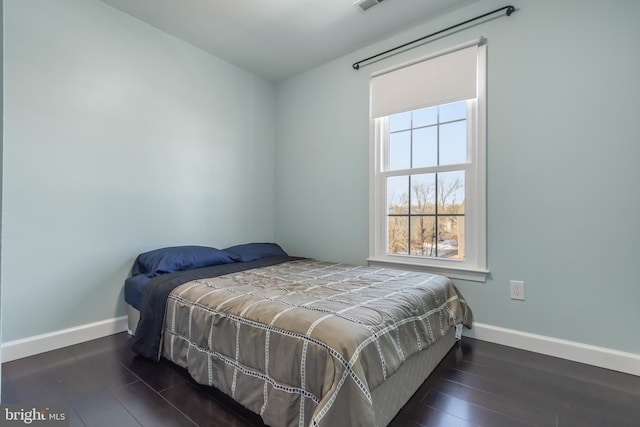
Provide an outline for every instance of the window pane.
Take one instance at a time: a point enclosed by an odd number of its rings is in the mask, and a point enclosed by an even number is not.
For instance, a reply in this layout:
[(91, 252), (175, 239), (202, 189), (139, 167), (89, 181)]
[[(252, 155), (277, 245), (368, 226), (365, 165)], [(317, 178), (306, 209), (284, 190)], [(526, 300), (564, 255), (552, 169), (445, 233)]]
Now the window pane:
[(461, 101), (449, 104), (441, 105), (439, 108), (439, 122), (441, 123), (461, 119), (465, 119), (467, 114), (467, 107), (466, 105), (467, 101)]
[(441, 258), (460, 259), (464, 258), (464, 254), (459, 252), (459, 242), (463, 240), (458, 232), (459, 224), (463, 224), (464, 220), (464, 217), (451, 216), (438, 216), (438, 233), (437, 256)]
[(410, 168), (411, 152), (410, 130), (398, 133), (390, 134), (389, 149), (389, 170), (407, 169)]
[(414, 128), (437, 124), (438, 118), (438, 107), (437, 107), (426, 108), (428, 109), (417, 110), (413, 112), (413, 126)]
[(388, 244), (387, 246), (389, 254), (397, 254), (408, 255), (408, 235), (409, 231), (408, 226), (408, 217), (404, 216), (399, 217), (388, 217)]
[(436, 193), (435, 174), (424, 174), (420, 175), (411, 175), (411, 214), (435, 214), (435, 200)]
[(422, 167), (437, 166), (437, 129), (435, 126), (413, 130), (412, 167)]
[(440, 165), (446, 165), (464, 163), (467, 161), (467, 154), (466, 149), (467, 145), (466, 132), (466, 120), (464, 121), (451, 123), (440, 126), (439, 164)]
[(435, 249), (433, 243), (435, 240), (435, 217), (431, 216), (411, 216), (411, 255), (422, 256), (435, 256)]
[(402, 113), (389, 116), (389, 127), (391, 133), (396, 131), (409, 129), (411, 126), (411, 112)]
[(402, 176), (398, 177), (391, 177), (387, 178), (387, 214), (408, 214), (409, 210), (409, 199), (408, 195), (409, 191), (409, 176)]
[(465, 180), (464, 171), (456, 171), (452, 172), (440, 173), (437, 176), (438, 185), (437, 192), (438, 214), (464, 214), (465, 210)]

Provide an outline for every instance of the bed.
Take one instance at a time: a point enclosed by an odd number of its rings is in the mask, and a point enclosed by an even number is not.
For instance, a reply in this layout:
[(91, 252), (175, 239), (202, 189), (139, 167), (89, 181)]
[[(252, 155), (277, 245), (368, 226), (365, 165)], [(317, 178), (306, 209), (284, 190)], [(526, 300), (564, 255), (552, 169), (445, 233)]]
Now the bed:
[(143, 356), (158, 360), (163, 357), (186, 369), (196, 382), (216, 387), (261, 417), (268, 426), (386, 426), (461, 336), (462, 325), (471, 327), (472, 313), (456, 286), (446, 277), (415, 272), (332, 263), (290, 256), (274, 243), (251, 243), (221, 250), (201, 247), (165, 248), (139, 255), (125, 284), (125, 296), (129, 309), (130, 330), (135, 331), (131, 348)]

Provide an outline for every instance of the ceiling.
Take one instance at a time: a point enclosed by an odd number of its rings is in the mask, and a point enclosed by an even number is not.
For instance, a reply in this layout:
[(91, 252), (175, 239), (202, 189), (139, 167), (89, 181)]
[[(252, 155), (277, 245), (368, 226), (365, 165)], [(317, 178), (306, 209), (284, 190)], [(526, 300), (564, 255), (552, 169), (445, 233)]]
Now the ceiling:
[(385, 0), (365, 12), (355, 5), (353, 0), (100, 0), (153, 26), (269, 81), (275, 82), (315, 66), (342, 56), (390, 36), (412, 26), (466, 5), (477, 0)]

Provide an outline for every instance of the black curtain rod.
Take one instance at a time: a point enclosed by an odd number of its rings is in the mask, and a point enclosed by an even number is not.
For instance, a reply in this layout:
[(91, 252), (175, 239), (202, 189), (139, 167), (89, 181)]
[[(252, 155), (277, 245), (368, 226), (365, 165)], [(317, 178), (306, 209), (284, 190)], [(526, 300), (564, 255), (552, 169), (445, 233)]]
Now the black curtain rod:
[(458, 27), (494, 14), (501, 11), (506, 10), (506, 16), (510, 16), (516, 10), (514, 6), (508, 5), (476, 17), (467, 20), (457, 24), (422, 37), (417, 39), (395, 47), (362, 60), (356, 62), (351, 66), (358, 71), (362, 63), (369, 61), (373, 59), (392, 52), (401, 49), (410, 45)]

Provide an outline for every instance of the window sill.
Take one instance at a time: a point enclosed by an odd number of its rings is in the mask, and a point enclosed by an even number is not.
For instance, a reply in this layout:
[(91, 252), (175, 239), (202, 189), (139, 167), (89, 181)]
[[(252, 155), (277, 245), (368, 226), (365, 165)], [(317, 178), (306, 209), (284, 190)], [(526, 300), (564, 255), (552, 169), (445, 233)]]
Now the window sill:
[(452, 279), (456, 279), (480, 282), (485, 282), (490, 273), (488, 270), (472, 269), (444, 266), (433, 266), (403, 261), (394, 261), (385, 259), (369, 258), (366, 260), (370, 266), (408, 270), (424, 272), (445, 276)]

